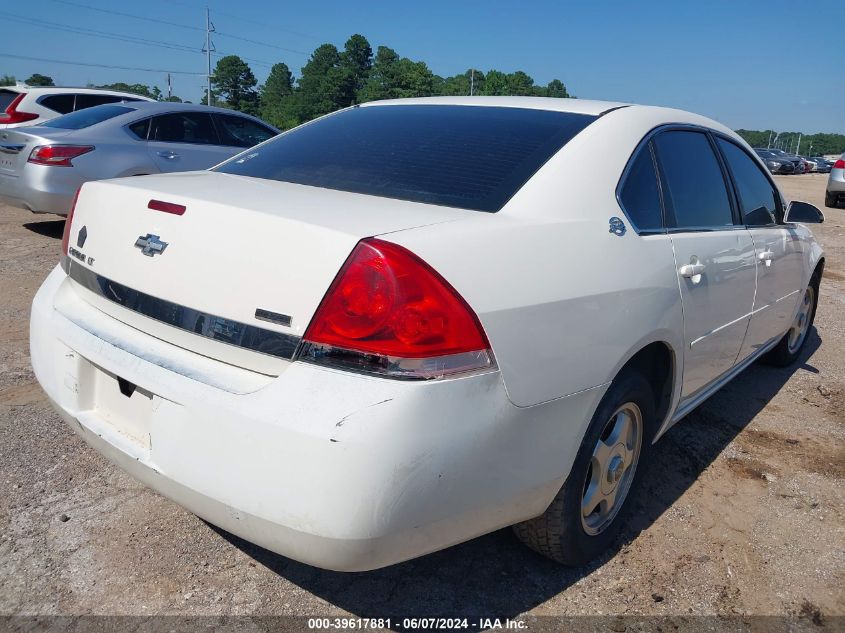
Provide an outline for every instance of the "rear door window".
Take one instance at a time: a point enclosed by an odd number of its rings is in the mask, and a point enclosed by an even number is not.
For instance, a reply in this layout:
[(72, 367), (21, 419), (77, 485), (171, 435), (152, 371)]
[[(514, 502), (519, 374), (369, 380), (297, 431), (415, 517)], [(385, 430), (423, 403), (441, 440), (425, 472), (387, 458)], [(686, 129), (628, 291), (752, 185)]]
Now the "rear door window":
[(704, 132), (681, 130), (670, 130), (658, 134), (653, 140), (657, 158), (663, 175), (663, 192), (668, 227), (680, 229), (708, 229), (733, 226), (734, 222), (728, 191), (719, 162), (708, 137)]
[(620, 203), (637, 231), (654, 231), (663, 229), (663, 221), (660, 194), (658, 186), (658, 179), (653, 160), (650, 142), (641, 148), (631, 163), (620, 194)]
[(68, 114), (74, 110), (75, 94), (55, 94), (42, 97), (38, 101), (39, 104), (49, 109), (61, 114)]
[(102, 122), (134, 111), (131, 107), (119, 105), (103, 105), (81, 110), (52, 119), (40, 124), (45, 127), (74, 130), (86, 128)]
[(220, 142), (210, 115), (206, 113), (190, 112), (180, 112), (153, 117), (150, 132), (149, 139), (154, 141), (178, 143), (209, 144), (218, 145)]
[(218, 124), (222, 145), (249, 148), (277, 135), (274, 131), (250, 119), (234, 115), (215, 114), (214, 118)]
[(718, 138), (717, 142), (724, 156), (733, 177), (745, 223), (750, 226), (768, 226), (776, 224), (780, 209), (780, 196), (756, 162), (749, 157), (741, 148), (726, 139)]

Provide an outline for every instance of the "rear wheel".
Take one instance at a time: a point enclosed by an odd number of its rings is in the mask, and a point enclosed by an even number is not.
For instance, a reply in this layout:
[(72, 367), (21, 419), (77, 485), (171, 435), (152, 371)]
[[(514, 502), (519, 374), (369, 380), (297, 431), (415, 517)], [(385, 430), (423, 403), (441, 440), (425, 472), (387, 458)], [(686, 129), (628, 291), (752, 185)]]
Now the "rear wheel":
[(602, 400), (588, 428), (567, 480), (543, 515), (512, 527), (520, 540), (536, 551), (558, 562), (569, 565), (585, 564), (606, 550), (616, 537), (623, 523), (622, 518), (642, 473), (641, 463), (649, 452), (654, 431), (654, 395), (645, 377), (637, 371), (624, 371), (614, 381)]
[(806, 341), (814, 319), (818, 298), (819, 279), (815, 274), (810, 284), (806, 289), (790, 328), (779, 342), (765, 357), (765, 361), (769, 364), (780, 367), (784, 367), (792, 364), (797, 360)]
[(825, 196), (825, 206), (831, 208), (837, 208), (837, 194), (830, 192), (826, 191)]

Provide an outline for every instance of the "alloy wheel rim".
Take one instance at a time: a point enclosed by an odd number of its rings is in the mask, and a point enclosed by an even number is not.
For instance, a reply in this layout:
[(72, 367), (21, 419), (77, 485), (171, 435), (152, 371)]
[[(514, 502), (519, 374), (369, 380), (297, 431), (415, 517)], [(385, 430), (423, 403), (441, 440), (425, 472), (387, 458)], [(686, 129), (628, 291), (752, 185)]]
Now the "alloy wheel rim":
[(795, 353), (802, 345), (809, 329), (810, 315), (812, 310), (814, 295), (814, 288), (808, 287), (805, 292), (803, 299), (792, 325), (788, 333), (788, 352)]
[(643, 420), (640, 408), (633, 401), (622, 405), (611, 415), (601, 433), (594, 449), (584, 477), (581, 507), (581, 520), (584, 531), (593, 536), (601, 533), (612, 523), (623, 505), (634, 477), (640, 456), (643, 431)]

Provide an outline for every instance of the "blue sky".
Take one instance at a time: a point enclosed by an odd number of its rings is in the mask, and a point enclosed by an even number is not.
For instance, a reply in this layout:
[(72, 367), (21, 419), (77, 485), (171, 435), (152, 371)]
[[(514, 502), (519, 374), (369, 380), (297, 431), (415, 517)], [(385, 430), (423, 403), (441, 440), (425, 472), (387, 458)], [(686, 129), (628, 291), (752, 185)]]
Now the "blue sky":
[[(559, 77), (576, 96), (679, 107), (708, 115), (734, 128), (845, 133), (845, 63), (842, 46), (845, 23), (845, 2), (839, 0), (706, 1), (501, 2), (427, 0), (423, 2), (381, 1), (306, 2), (195, 0), (147, 0), (143, 3), (96, 0), (31, 0), (0, 7), (0, 53), (76, 62), (204, 73), (204, 10), (207, 3), (218, 34), (213, 38), (218, 51), (248, 58), (259, 81), (263, 81), (272, 62), (285, 61), (297, 75), (315, 46), (328, 41), (340, 47), (351, 33), (363, 33), (374, 47), (385, 45), (410, 58), (425, 61), (437, 75), (452, 75), (471, 67), (507, 71), (524, 70), (540, 84)], [(77, 66), (0, 57), (0, 71), (23, 79), (38, 71), (67, 86), (120, 81), (167, 85), (164, 73)], [(173, 94), (196, 101), (201, 94), (204, 76), (173, 74)], [(105, 39), (78, 31), (88, 29), (194, 48), (185, 50)], [(163, 22), (136, 20), (112, 12), (144, 15)], [(55, 25), (77, 30), (73, 33), (45, 27)]]

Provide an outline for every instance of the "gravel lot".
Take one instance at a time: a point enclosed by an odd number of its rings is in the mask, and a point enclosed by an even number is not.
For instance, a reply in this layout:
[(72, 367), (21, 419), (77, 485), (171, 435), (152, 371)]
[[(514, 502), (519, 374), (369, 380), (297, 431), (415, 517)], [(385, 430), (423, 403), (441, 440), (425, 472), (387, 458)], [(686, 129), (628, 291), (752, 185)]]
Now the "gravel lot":
[[(597, 615), (793, 615), (810, 628), (841, 629), (845, 612), (845, 412), (845, 210), (825, 209), (827, 222), (815, 231), (828, 253), (816, 323), (800, 365), (785, 370), (754, 365), (660, 440), (626, 539), (596, 564), (580, 569), (562, 569), (522, 547), (506, 529), (435, 554), (377, 572), (346, 574), (321, 571), (277, 556), (218, 530), (131, 479), (84, 444), (53, 414), (31, 372), (28, 351), (28, 315), (32, 296), (58, 257), (63, 222), (0, 205), (0, 315), (0, 568), (0, 615), (160, 614), (247, 615), (352, 615), (363, 617)], [(823, 206), (824, 174), (779, 178), (786, 196)]]

